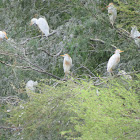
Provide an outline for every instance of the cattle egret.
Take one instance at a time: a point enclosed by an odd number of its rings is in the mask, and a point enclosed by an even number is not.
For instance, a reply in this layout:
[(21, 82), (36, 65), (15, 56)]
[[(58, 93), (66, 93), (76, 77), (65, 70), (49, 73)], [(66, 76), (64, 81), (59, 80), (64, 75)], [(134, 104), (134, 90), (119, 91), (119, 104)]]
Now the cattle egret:
[(136, 26), (133, 26), (131, 32), (131, 36), (134, 40), (137, 46), (140, 48), (140, 32), (138, 31)]
[(111, 75), (112, 71), (120, 61), (120, 53), (122, 52), (124, 52), (119, 49), (118, 49), (114, 52), (116, 53), (112, 55), (109, 60), (107, 64), (107, 70)]
[(5, 31), (0, 31), (0, 38), (1, 40), (5, 38), (8, 39), (7, 35)]
[(28, 92), (32, 91), (35, 92), (35, 87), (37, 86), (38, 82), (36, 80), (35, 82), (31, 80), (29, 80), (26, 84), (26, 91)]
[(70, 70), (72, 66), (72, 61), (71, 57), (67, 54), (63, 54), (65, 55), (59, 55), (64, 57), (63, 63), (63, 67), (65, 75), (66, 77), (70, 72)]
[(107, 5), (108, 9), (108, 13), (110, 21), (110, 22), (112, 25), (113, 26), (116, 18), (117, 16), (117, 11), (113, 3), (109, 3), (108, 7)]
[(36, 26), (37, 24), (39, 28), (42, 32), (43, 33), (44, 33), (46, 37), (49, 35), (49, 27), (47, 22), (45, 18), (40, 18), (38, 19), (34, 18), (31, 20), (31, 24), (30, 25), (36, 24)]

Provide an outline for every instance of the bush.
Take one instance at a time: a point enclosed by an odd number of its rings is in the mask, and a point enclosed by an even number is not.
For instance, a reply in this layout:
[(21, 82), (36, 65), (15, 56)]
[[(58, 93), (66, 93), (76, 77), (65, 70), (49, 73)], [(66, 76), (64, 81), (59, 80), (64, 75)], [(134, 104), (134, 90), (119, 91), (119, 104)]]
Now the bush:
[(94, 86), (92, 81), (88, 82), (82, 81), (77, 85), (77, 84), (70, 80), (67, 82), (51, 81), (53, 85), (57, 85), (57, 87), (53, 87), (42, 83), (38, 88), (39, 93), (30, 92), (30, 101), (25, 102), (21, 102), (18, 106), (13, 108), (9, 114), (10, 116), (8, 122), (13, 126), (22, 128), (21, 132), (14, 132), (13, 138), (18, 139), (44, 139), (78, 139), (94, 139), (98, 140), (107, 139), (131, 139), (132, 137), (138, 139), (139, 137), (139, 119), (140, 115), (139, 108), (139, 103), (140, 96), (137, 90), (138, 90), (139, 79), (132, 81), (125, 80), (123, 77), (119, 77), (115, 79), (109, 79), (101, 81), (101, 83), (100, 87)]

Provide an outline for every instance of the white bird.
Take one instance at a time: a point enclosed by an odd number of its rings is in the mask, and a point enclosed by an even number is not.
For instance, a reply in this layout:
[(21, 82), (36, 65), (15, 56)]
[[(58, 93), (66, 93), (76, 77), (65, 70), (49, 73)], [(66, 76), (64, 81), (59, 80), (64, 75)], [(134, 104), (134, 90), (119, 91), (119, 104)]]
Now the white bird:
[(7, 35), (5, 31), (0, 31), (0, 38), (1, 40), (5, 38), (8, 39)]
[(31, 80), (29, 80), (26, 84), (26, 92), (30, 92), (31, 91), (35, 92), (35, 88), (38, 84), (38, 82), (36, 80), (35, 82)]
[(63, 67), (65, 75), (66, 77), (70, 72), (70, 70), (72, 66), (72, 58), (67, 54), (63, 54), (65, 55), (59, 55), (64, 57), (63, 63)]
[(109, 3), (108, 7), (107, 5), (108, 9), (108, 13), (110, 21), (110, 22), (112, 25), (113, 26), (116, 18), (117, 16), (117, 10), (114, 5), (113, 3)]
[(107, 71), (111, 74), (113, 69), (115, 68), (120, 61), (120, 53), (122, 52), (124, 52), (119, 49), (118, 49), (114, 52), (116, 53), (112, 55), (109, 60), (107, 64)]
[(133, 26), (131, 32), (131, 36), (134, 40), (137, 46), (140, 48), (140, 32), (138, 31), (136, 26)]
[(44, 33), (46, 37), (49, 35), (49, 26), (45, 18), (41, 18), (37, 19), (38, 18), (34, 18), (31, 20), (31, 24), (30, 25), (36, 24), (36, 26), (37, 24), (39, 28), (42, 32), (43, 33)]

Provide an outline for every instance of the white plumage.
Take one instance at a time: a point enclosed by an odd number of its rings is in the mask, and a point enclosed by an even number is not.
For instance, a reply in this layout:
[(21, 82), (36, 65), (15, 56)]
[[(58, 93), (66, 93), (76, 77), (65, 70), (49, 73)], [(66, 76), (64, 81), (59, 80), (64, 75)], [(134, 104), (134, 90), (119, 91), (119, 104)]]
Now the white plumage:
[(117, 10), (114, 5), (113, 3), (109, 3), (108, 7), (107, 5), (108, 9), (108, 13), (110, 21), (110, 22), (112, 25), (113, 26), (116, 18), (117, 16)]
[(120, 61), (120, 53), (122, 52), (124, 52), (119, 49), (118, 49), (114, 52), (116, 53), (112, 55), (109, 60), (107, 64), (107, 71), (110, 73), (112, 73), (112, 71)]
[(140, 32), (138, 31), (136, 26), (133, 26), (131, 32), (131, 36), (134, 40), (137, 46), (140, 48)]
[(65, 55), (60, 55), (64, 57), (63, 63), (63, 67), (65, 75), (65, 76), (69, 74), (70, 72), (70, 70), (72, 66), (72, 61), (71, 57), (67, 54), (63, 54)]
[(44, 33), (46, 37), (49, 35), (49, 26), (45, 18), (40, 18), (38, 19), (34, 18), (31, 20), (31, 24), (29, 25), (37, 24), (40, 30)]
[(1, 40), (5, 38), (8, 39), (7, 35), (5, 31), (0, 31), (0, 38)]
[(31, 91), (35, 92), (35, 89), (38, 83), (37, 81), (33, 82), (35, 81), (29, 80), (26, 84), (26, 90), (27, 92)]

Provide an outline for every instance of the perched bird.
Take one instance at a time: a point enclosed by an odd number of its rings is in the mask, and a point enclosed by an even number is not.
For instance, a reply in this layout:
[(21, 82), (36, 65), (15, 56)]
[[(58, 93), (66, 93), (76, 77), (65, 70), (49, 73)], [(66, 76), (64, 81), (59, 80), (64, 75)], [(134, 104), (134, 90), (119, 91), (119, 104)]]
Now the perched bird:
[(140, 32), (138, 31), (136, 26), (133, 26), (131, 30), (131, 36), (134, 40), (137, 46), (140, 48)]
[(7, 35), (5, 31), (0, 31), (0, 38), (1, 40), (5, 38), (8, 39)]
[(37, 81), (33, 82), (35, 81), (29, 80), (26, 84), (26, 92), (30, 92), (31, 91), (35, 92), (35, 89), (38, 83)]
[(117, 10), (114, 5), (113, 3), (109, 3), (108, 7), (107, 5), (108, 9), (108, 13), (110, 21), (110, 22), (112, 25), (113, 26), (116, 18), (117, 16)]
[(63, 63), (63, 67), (65, 75), (66, 77), (70, 72), (70, 70), (72, 66), (72, 61), (71, 57), (67, 54), (63, 54), (65, 55), (59, 55), (64, 57)]
[(37, 24), (39, 28), (42, 32), (43, 33), (44, 33), (46, 37), (49, 35), (49, 26), (45, 18), (41, 18), (37, 19), (38, 18), (34, 18), (31, 20), (31, 24), (30, 25), (36, 24), (36, 26)]
[(107, 64), (107, 70), (110, 74), (113, 73), (112, 71), (120, 61), (120, 53), (122, 52), (124, 52), (119, 49), (118, 49), (114, 52), (116, 53), (112, 55), (109, 60)]

